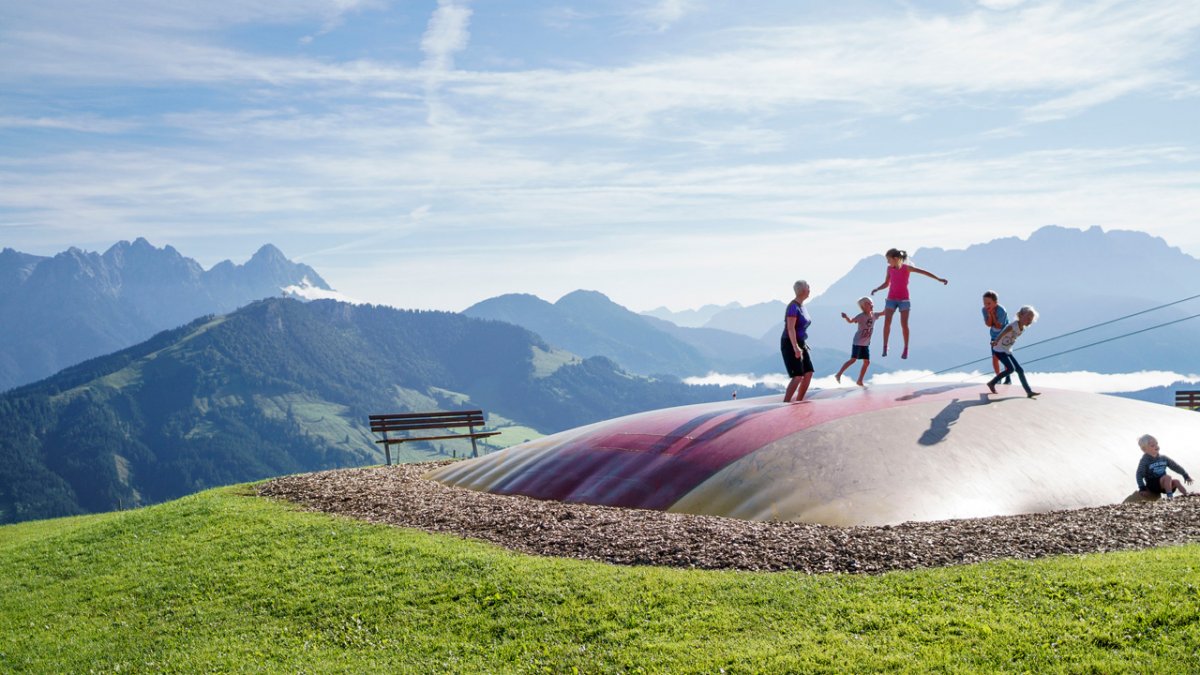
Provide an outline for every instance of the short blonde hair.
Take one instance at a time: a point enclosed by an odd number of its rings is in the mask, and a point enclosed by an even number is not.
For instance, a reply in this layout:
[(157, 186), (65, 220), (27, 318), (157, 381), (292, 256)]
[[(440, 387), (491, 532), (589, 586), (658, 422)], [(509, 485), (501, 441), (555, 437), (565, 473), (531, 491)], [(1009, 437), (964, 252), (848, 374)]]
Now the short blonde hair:
[(1143, 434), (1138, 440), (1138, 444), (1140, 448), (1144, 449), (1148, 446), (1151, 441), (1158, 441), (1153, 435), (1147, 434)]
[(857, 303), (860, 308), (864, 311), (866, 311), (865, 304), (874, 304), (871, 298), (867, 296), (863, 296), (858, 299)]
[(1038, 319), (1039, 315), (1036, 309), (1032, 306), (1022, 306), (1018, 311), (1018, 316), (1029, 314), (1032, 318), (1031, 323), (1036, 321)]

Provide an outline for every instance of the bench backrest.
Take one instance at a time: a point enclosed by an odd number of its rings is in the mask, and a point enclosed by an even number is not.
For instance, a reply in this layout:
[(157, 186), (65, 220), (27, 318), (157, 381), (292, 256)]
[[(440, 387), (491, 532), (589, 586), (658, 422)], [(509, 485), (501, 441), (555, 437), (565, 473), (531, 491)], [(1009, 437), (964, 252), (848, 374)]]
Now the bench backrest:
[(369, 415), (371, 432), (380, 433), (432, 429), (438, 429), (464, 427), (484, 427), (484, 416), (482, 410), (414, 413), (384, 414)]
[(1175, 391), (1175, 407), (1194, 408), (1200, 407), (1200, 391)]

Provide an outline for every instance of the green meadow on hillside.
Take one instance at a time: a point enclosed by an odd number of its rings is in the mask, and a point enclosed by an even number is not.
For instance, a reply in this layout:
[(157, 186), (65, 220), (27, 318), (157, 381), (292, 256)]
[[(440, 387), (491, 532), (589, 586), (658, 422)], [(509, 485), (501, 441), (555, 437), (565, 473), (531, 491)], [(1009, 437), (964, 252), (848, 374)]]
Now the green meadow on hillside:
[(252, 496), (250, 487), (213, 490), (140, 510), (0, 526), (0, 672), (147, 672), (151, 671), (396, 672), (802, 672), (893, 670), (945, 671), (1179, 672), (1200, 669), (1200, 545), (1023, 562), (1010, 561), (864, 577), (637, 568), (521, 555), (479, 542), (355, 522)]

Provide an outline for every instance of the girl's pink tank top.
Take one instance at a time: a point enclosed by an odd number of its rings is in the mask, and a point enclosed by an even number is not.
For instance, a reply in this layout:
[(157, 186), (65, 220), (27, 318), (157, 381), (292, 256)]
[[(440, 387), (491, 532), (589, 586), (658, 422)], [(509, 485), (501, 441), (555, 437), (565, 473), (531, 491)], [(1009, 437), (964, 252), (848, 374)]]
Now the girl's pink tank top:
[(892, 300), (909, 300), (909, 289), (908, 287), (911, 269), (907, 264), (901, 264), (899, 268), (888, 267), (887, 272), (889, 283), (887, 299)]

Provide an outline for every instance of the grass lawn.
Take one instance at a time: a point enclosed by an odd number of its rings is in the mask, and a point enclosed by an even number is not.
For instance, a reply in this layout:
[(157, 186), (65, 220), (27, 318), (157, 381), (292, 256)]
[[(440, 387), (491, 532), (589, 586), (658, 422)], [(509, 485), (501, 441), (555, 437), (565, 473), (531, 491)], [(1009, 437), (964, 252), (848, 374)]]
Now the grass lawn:
[(409, 672), (721, 672), (927, 671), (1200, 672), (1200, 546), (1022, 562), (1002, 562), (870, 577), (699, 571), (626, 567), (519, 555), (483, 543), (353, 522), (253, 497), (246, 486), (223, 488), (137, 511), (0, 526), (0, 672), (278, 671)]

